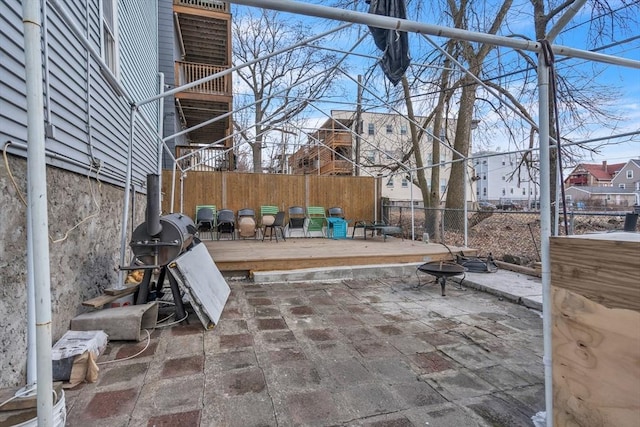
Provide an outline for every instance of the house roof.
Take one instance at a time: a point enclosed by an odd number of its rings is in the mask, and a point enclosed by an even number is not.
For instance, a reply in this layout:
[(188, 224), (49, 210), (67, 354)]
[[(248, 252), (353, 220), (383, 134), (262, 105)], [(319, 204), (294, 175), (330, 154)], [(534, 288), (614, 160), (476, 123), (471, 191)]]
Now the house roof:
[(566, 191), (572, 190), (575, 191), (580, 191), (591, 194), (632, 194), (635, 192), (631, 189), (625, 189), (617, 187), (605, 186), (574, 186), (566, 188)]
[(581, 168), (585, 170), (595, 178), (599, 181), (610, 181), (616, 173), (624, 167), (626, 163), (607, 164), (605, 161), (601, 164), (590, 164), (582, 163), (577, 166), (574, 172)]

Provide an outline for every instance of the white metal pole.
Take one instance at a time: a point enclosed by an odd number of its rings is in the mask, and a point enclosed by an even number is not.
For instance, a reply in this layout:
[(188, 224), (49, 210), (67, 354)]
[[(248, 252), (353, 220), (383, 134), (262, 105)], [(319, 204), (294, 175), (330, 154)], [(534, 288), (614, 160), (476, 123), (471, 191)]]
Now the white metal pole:
[(543, 337), (544, 347), (543, 360), (545, 380), (545, 399), (547, 427), (553, 427), (553, 394), (551, 325), (550, 259), (549, 242), (551, 233), (550, 176), (549, 133), (549, 68), (546, 64), (542, 54), (538, 55), (539, 123), (540, 174), (541, 244), (541, 271), (543, 298)]
[(171, 197), (171, 203), (169, 211), (170, 213), (174, 213), (175, 193), (175, 179), (177, 162), (174, 160), (172, 170), (172, 176)]
[[(163, 156), (163, 149), (164, 143), (161, 139), (157, 142), (158, 144), (157, 173), (159, 177), (159, 188), (161, 191), (162, 185)], [(162, 136), (163, 132), (164, 122), (164, 107), (165, 97), (158, 99), (158, 136)], [(159, 77), (159, 92), (162, 93), (164, 92), (165, 79), (164, 73), (158, 73)], [(162, 192), (158, 190), (158, 206), (162, 207)]]
[(22, 5), (23, 12), (26, 92), (27, 112), (27, 130), (28, 208), (31, 212), (32, 249), (36, 331), (37, 407), (38, 427), (49, 427), (53, 425), (52, 348), (52, 324), (50, 280), (47, 197), (43, 87), (40, 12), (40, 4), (38, 0), (25, 0)]
[[(124, 191), (123, 211), (120, 246), (120, 267), (124, 266), (128, 264), (126, 260), (127, 236), (127, 231), (129, 212), (128, 212), (130, 200), (132, 173), (132, 157), (134, 138), (134, 129), (136, 114), (136, 108), (132, 106), (130, 114), (130, 119), (129, 138), (127, 152), (127, 158), (126, 175)], [(124, 281), (125, 277), (124, 270), (119, 269), (118, 274), (118, 279), (114, 289), (120, 289), (124, 288)]]
[[(26, 388), (37, 385), (37, 356), (36, 345), (36, 303), (34, 275), (33, 244), (33, 234), (31, 205), (27, 205), (27, 377)], [(30, 181), (29, 175), (27, 180)]]
[(411, 212), (411, 217), (412, 237), (412, 241), (415, 241), (415, 213), (414, 209), (413, 182), (413, 171), (409, 171), (409, 175), (410, 181), (409, 183), (410, 187)]
[(465, 158), (463, 162), (463, 195), (464, 193), (463, 200), (463, 213), (464, 217), (463, 221), (464, 233), (464, 246), (467, 247), (468, 245), (468, 208), (467, 206), (468, 202), (467, 187), (469, 179), (468, 174), (468, 159)]

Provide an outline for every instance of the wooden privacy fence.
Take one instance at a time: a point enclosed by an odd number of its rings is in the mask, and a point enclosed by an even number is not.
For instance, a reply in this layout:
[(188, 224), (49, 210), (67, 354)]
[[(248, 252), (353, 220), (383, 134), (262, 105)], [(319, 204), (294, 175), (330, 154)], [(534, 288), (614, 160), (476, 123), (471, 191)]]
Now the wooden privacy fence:
[(378, 189), (375, 178), (369, 177), (298, 175), (265, 174), (207, 171), (189, 171), (181, 183), (177, 173), (175, 185), (175, 197), (173, 209), (170, 208), (171, 200), (171, 171), (164, 170), (162, 182), (162, 213), (180, 212), (181, 200), (183, 213), (195, 219), (195, 205), (215, 205), (218, 209), (230, 209), (236, 212), (240, 209), (251, 208), (259, 215), (260, 207), (264, 205), (273, 205), (286, 212), (290, 206), (321, 206), (326, 209), (336, 206), (342, 207), (346, 219), (361, 220), (376, 220), (376, 207), (379, 200)]

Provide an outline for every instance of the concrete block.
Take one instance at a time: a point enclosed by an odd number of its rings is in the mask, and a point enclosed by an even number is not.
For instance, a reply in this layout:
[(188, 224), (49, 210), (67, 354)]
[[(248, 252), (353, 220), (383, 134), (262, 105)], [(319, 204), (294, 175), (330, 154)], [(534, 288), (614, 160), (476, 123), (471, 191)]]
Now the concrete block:
[(139, 341), (143, 338), (142, 331), (146, 329), (154, 329), (156, 325), (158, 314), (158, 305), (155, 301), (147, 304), (128, 306), (106, 309), (85, 313), (75, 317), (71, 321), (71, 330), (102, 330), (107, 334), (110, 340), (130, 340)]

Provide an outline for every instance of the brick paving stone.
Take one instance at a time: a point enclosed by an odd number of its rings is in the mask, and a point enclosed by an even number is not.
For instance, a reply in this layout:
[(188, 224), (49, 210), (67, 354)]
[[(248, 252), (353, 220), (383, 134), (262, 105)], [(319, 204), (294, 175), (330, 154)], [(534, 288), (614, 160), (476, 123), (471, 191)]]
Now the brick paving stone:
[(187, 324), (181, 323), (170, 329), (171, 335), (176, 336), (180, 336), (198, 334), (203, 334), (203, 328), (201, 322), (192, 322), (194, 323)]
[(269, 318), (265, 319), (257, 319), (257, 326), (258, 330), (262, 331), (267, 330), (275, 330), (288, 329), (287, 325), (282, 318)]
[(438, 372), (425, 376), (425, 380), (436, 390), (448, 400), (453, 401), (490, 394), (491, 392), (495, 391), (495, 387), (481, 379), (469, 371), (461, 370), (447, 370), (449, 371)]
[(247, 300), (248, 304), (254, 306), (271, 305), (273, 304), (272, 300), (268, 298), (247, 298)]
[(399, 418), (394, 418), (386, 420), (373, 421), (364, 423), (363, 426), (368, 427), (414, 427), (415, 425), (408, 418), (404, 417), (397, 417)]
[(465, 405), (475, 412), (492, 426), (517, 427), (530, 427), (532, 423), (531, 416), (526, 415), (527, 409), (522, 407), (522, 404), (512, 399), (507, 399), (498, 397), (491, 395), (487, 395), (473, 403)]
[(174, 359), (171, 359), (164, 362), (162, 372), (161, 374), (162, 378), (171, 378), (194, 374), (202, 371), (204, 367), (204, 358), (201, 354), (196, 356), (192, 356)]
[(243, 347), (249, 347), (253, 345), (253, 336), (249, 333), (243, 333), (239, 334), (221, 335), (219, 340), (221, 349), (234, 350)]
[(356, 418), (361, 418), (368, 417), (379, 414), (392, 412), (401, 409), (401, 405), (395, 398), (392, 392), (382, 385), (374, 383), (368, 384), (359, 384), (355, 386), (336, 393), (337, 398), (348, 407)]
[(455, 344), (460, 344), (464, 342), (464, 339), (458, 335), (448, 334), (444, 332), (439, 332), (432, 332), (416, 333), (415, 336), (428, 344), (438, 347), (441, 346)]
[(363, 357), (368, 358), (395, 357), (401, 356), (401, 353), (391, 345), (383, 343), (377, 340), (375, 341), (361, 341), (353, 343), (353, 344), (356, 349)]
[(225, 395), (241, 395), (249, 393), (259, 393), (265, 389), (266, 385), (262, 370), (253, 367), (247, 369), (231, 371), (223, 375), (221, 381), (221, 386)]
[(528, 382), (506, 367), (500, 365), (496, 365), (474, 370), (473, 373), (485, 381), (493, 385), (496, 389), (505, 390), (522, 387), (528, 385)]
[(361, 362), (356, 359), (349, 359), (333, 360), (329, 359), (324, 361), (323, 365), (330, 374), (336, 381), (338, 383), (344, 386), (348, 386), (353, 384), (373, 381), (375, 379), (372, 374)]
[(263, 341), (270, 344), (278, 345), (290, 343), (295, 343), (296, 341), (295, 337), (292, 331), (288, 330), (277, 330), (273, 331), (265, 331), (260, 333), (256, 335), (258, 341)]
[(196, 426), (200, 424), (201, 411), (199, 409), (195, 411), (191, 411), (155, 416), (149, 419), (147, 423), (147, 427), (164, 427), (187, 426)]
[(362, 326), (362, 322), (351, 314), (328, 314), (324, 316), (328, 322), (340, 328), (350, 327), (357, 326)]
[(351, 328), (339, 329), (339, 332), (349, 339), (351, 341), (359, 341), (372, 340), (377, 337), (366, 327), (349, 327)]
[(422, 373), (427, 373), (438, 372), (452, 369), (456, 366), (451, 360), (445, 357), (441, 353), (437, 352), (419, 353), (409, 357), (413, 363), (420, 369)]
[(499, 359), (491, 357), (490, 352), (484, 349), (483, 345), (460, 345), (456, 346), (444, 347), (439, 350), (461, 365), (470, 369), (475, 369), (488, 367), (500, 363)]
[(325, 391), (311, 391), (291, 394), (286, 397), (286, 405), (289, 414), (292, 420), (295, 425), (328, 425), (335, 419), (338, 409), (329, 392)]
[(122, 383), (133, 383), (132, 386), (143, 381), (149, 367), (149, 362), (137, 363), (113, 366), (109, 368), (108, 366), (100, 371), (98, 382), (99, 387), (106, 387), (118, 384), (122, 389)]
[(248, 332), (248, 325), (246, 319), (225, 319), (227, 320), (222, 320), (217, 324), (215, 328), (218, 333), (223, 334), (245, 333)]
[(138, 390), (133, 387), (128, 389), (105, 392), (99, 392), (95, 394), (88, 404), (82, 418), (89, 419), (101, 419), (130, 413), (134, 408), (136, 396), (138, 395)]
[(255, 316), (261, 318), (269, 318), (280, 317), (281, 313), (279, 309), (274, 307), (266, 306), (256, 306), (255, 309)]
[(414, 380), (414, 381), (395, 384), (390, 386), (399, 397), (400, 401), (411, 407), (429, 406), (446, 402), (445, 398), (432, 387), (430, 385), (423, 381)]
[(238, 351), (224, 352), (211, 355), (207, 355), (206, 364), (215, 367), (217, 371), (224, 372), (235, 369), (240, 369), (258, 365), (255, 353), (251, 350), (240, 350)]
[(319, 371), (314, 364), (306, 362), (300, 362), (284, 365), (274, 365), (264, 373), (268, 376), (269, 383), (273, 384), (279, 389), (287, 390), (316, 388), (322, 383), (322, 377)]
[(366, 360), (364, 364), (368, 371), (377, 379), (382, 381), (386, 384), (392, 384), (400, 382), (408, 382), (413, 380), (417, 380), (418, 376), (408, 363), (399, 358), (394, 360), (382, 359), (374, 359)]
[(221, 322), (222, 320), (235, 319), (239, 319), (243, 317), (243, 315), (242, 310), (238, 307), (225, 307), (221, 314), (220, 318)]
[(294, 315), (302, 316), (306, 316), (314, 314), (314, 311), (312, 307), (308, 306), (297, 306), (289, 308), (289, 312)]
[(333, 330), (327, 329), (307, 329), (302, 333), (308, 338), (313, 341), (331, 341), (336, 340), (337, 336)]
[(269, 358), (270, 362), (276, 364), (280, 364), (287, 363), (293, 361), (306, 360), (307, 358), (303, 350), (299, 348), (286, 348), (282, 349), (279, 349), (275, 351), (269, 351)]
[[(173, 336), (169, 339), (165, 340), (165, 357), (174, 358), (180, 356), (185, 356), (197, 354), (202, 354), (203, 350), (204, 334), (197, 335), (192, 333), (192, 335), (182, 336)], [(200, 326), (201, 331), (204, 332), (201, 324)]]
[(323, 305), (336, 305), (336, 301), (332, 298), (328, 296), (310, 296), (309, 299), (310, 303), (312, 306)]
[[(128, 344), (121, 347), (117, 352), (115, 359), (123, 359), (131, 357), (135, 355), (144, 349), (147, 343), (146, 344), (146, 340), (141, 342), (133, 344)], [(158, 341), (151, 341), (148, 347), (140, 354), (135, 357), (141, 358), (154, 355), (158, 345)]]
[(374, 328), (384, 335), (399, 335), (403, 333), (403, 331), (397, 327), (393, 325), (377, 325), (379, 326), (374, 326)]

